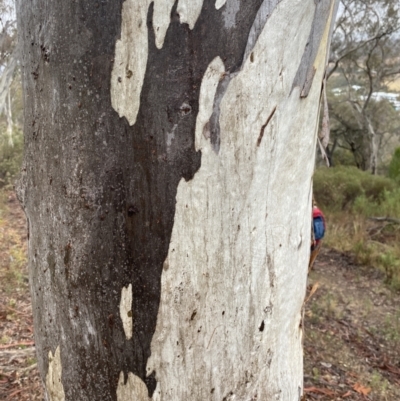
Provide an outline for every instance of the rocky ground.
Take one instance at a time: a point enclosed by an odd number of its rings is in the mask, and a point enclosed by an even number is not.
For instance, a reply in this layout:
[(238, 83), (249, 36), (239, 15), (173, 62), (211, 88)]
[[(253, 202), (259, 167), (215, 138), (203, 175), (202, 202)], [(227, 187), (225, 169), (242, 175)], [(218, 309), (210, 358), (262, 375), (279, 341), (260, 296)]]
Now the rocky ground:
[[(328, 249), (323, 249), (309, 278), (308, 300), (305, 305), (304, 343), (305, 355), (305, 394), (302, 400), (354, 400), (395, 401), (400, 400), (400, 296), (387, 288), (377, 270), (353, 264), (351, 257)], [(2, 193), (0, 200), (0, 400), (43, 401), (43, 395), (35, 358), (32, 319), (26, 264), (26, 226), (23, 214), (14, 195), (10, 193)]]

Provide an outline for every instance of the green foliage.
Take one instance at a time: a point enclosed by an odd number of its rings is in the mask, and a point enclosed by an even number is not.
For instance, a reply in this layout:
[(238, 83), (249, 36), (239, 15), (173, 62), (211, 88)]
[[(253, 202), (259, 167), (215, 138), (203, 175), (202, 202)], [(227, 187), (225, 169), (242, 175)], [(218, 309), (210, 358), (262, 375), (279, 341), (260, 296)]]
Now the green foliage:
[[(358, 212), (363, 205), (368, 204), (381, 208), (384, 203), (388, 201), (388, 209), (394, 206), (393, 195), (400, 202), (400, 192), (396, 190), (397, 184), (389, 178), (369, 174), (352, 166), (339, 166), (334, 168), (321, 168), (316, 170), (314, 176), (314, 194), (317, 201), (323, 208), (332, 211), (353, 210), (356, 205)], [(397, 206), (395, 209), (397, 216)]]
[(395, 189), (391, 191), (383, 190), (382, 197), (377, 200), (364, 194), (356, 198), (352, 208), (354, 212), (366, 217), (371, 216), (383, 216), (400, 217), (400, 188)]
[[(314, 175), (314, 195), (317, 202), (324, 212), (327, 219), (327, 232), (324, 242), (329, 246), (342, 252), (349, 252), (354, 256), (354, 260), (358, 263), (379, 269), (384, 277), (387, 284), (395, 290), (400, 290), (400, 225), (394, 220), (400, 218), (400, 186), (398, 181), (382, 176), (374, 176), (353, 167), (340, 166), (333, 168), (323, 168), (317, 169)], [(390, 217), (395, 219), (378, 221), (369, 219), (371, 217)]]
[(333, 156), (333, 165), (336, 166), (352, 166), (356, 167), (356, 164), (354, 155), (348, 150), (339, 148), (334, 151)]
[(393, 155), (392, 159), (389, 165), (388, 172), (389, 177), (396, 180), (400, 181), (400, 147), (397, 147)]
[(373, 246), (372, 246), (364, 241), (359, 241), (355, 243), (353, 250), (357, 262), (363, 265), (371, 265), (373, 262), (373, 258), (374, 250)]
[(351, 170), (358, 170), (354, 168), (354, 169), (338, 167), (329, 169), (323, 168), (316, 170), (314, 177), (314, 195), (319, 205), (323, 207), (324, 209), (339, 210), (345, 209), (349, 202), (353, 200), (358, 196), (362, 194), (362, 188), (360, 182), (351, 174)]
[(400, 261), (393, 251), (390, 250), (388, 251), (379, 255), (380, 263), (384, 269), (386, 274), (386, 280), (390, 283), (393, 279), (393, 277), (395, 273), (399, 268)]
[(0, 135), (0, 188), (8, 185), (12, 185), (18, 174), (20, 170), (22, 161), (23, 153), (23, 136), (22, 131), (18, 129), (14, 129), (13, 136), (13, 145), (10, 144), (9, 139), (6, 135)]

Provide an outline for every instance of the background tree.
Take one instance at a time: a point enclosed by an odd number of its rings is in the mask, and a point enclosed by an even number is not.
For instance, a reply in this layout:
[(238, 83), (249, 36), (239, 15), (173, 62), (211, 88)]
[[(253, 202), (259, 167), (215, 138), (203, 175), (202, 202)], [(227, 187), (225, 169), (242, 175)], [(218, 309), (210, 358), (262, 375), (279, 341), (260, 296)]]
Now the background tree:
[(43, 0), (27, 3), (21, 0), (18, 4), (19, 37), (21, 42), (25, 107), (25, 158), (19, 193), (29, 224), (29, 264), (39, 368), (50, 400), (141, 400), (270, 399), (299, 400), (302, 392), (302, 305), (305, 292), (310, 240), (311, 187), (319, 100), (335, 6), (335, 1), (190, 0), (50, 2)]
[(1, 0), (0, 5), (0, 68), (1, 72), (0, 83), (0, 112), (5, 109), (7, 114), (11, 113), (11, 108), (9, 96), (9, 92), (14, 76), (17, 65), (17, 37), (14, 5), (13, 1)]
[(390, 162), (388, 172), (389, 177), (395, 179), (395, 180), (399, 180), (400, 176), (400, 147), (399, 147), (397, 148), (396, 148), (391, 161)]
[(14, 5), (13, 1), (1, 0), (0, 5), (0, 98), (0, 188), (6, 185), (12, 184), (21, 166), (23, 142), (22, 127), (23, 123), (21, 78), (19, 72), (16, 21)]
[(385, 100), (378, 92), (388, 92), (387, 86), (391, 81), (400, 77), (400, 42), (399, 38), (400, 20), (399, 2), (384, 0), (378, 1), (342, 0), (340, 9), (334, 33), (328, 76), (330, 89), (336, 91), (329, 96), (330, 112), (332, 119), (332, 137), (331, 152), (338, 145), (351, 151), (354, 156), (355, 164), (360, 168), (376, 174), (379, 160), (383, 158), (381, 150), (385, 150), (384, 144), (394, 136), (398, 136), (398, 130), (400, 123), (400, 117), (398, 112), (389, 101)]
[[(369, 137), (365, 135), (365, 131), (359, 121), (359, 115), (349, 103), (349, 98), (347, 93), (338, 93), (336, 87), (328, 96), (330, 107), (331, 127), (331, 142), (328, 151), (331, 156), (335, 153), (335, 160), (339, 163), (352, 164), (363, 170), (367, 170), (368, 162), (369, 148), (370, 144), (368, 143)], [(380, 100), (370, 100), (368, 110), (370, 117), (371, 124), (374, 130), (376, 137), (377, 166), (380, 166), (380, 171), (388, 163), (394, 146), (398, 143), (399, 139), (400, 117), (399, 113), (387, 99), (384, 98)], [(343, 158), (347, 152), (350, 156), (346, 162)], [(333, 85), (329, 85), (329, 92), (335, 84), (335, 79), (333, 79)]]

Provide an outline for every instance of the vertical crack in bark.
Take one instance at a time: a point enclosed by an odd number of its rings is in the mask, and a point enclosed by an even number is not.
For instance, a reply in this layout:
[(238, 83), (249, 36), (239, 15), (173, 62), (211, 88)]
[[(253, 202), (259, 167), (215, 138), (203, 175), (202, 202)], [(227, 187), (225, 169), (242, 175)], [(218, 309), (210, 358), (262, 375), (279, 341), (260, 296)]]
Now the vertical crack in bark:
[(265, 123), (261, 128), (259, 138), (258, 136), (257, 143), (257, 147), (259, 147), (263, 138), (265, 130), (275, 113), (277, 108), (277, 106), (275, 106), (270, 114), (267, 119)]

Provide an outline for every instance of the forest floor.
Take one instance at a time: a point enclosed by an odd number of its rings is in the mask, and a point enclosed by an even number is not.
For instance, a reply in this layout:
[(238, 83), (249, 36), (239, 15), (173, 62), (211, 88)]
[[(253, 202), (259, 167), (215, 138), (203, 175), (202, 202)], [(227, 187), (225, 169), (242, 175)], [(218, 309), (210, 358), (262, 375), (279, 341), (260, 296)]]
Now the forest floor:
[(36, 362), (33, 333), (32, 310), (29, 289), (26, 253), (27, 249), (27, 241), (26, 220), (14, 193), (0, 191), (0, 338), (0, 400), (15, 401), (43, 401), (43, 395)]
[(394, 292), (385, 286), (383, 274), (376, 269), (354, 264), (351, 256), (327, 249), (323, 249), (319, 256), (309, 279), (308, 293), (315, 292), (305, 306), (305, 370), (304, 383), (307, 400), (356, 400), (395, 401), (400, 400), (400, 294)]
[[(355, 265), (349, 255), (341, 254), (333, 250), (323, 249), (309, 278), (308, 300), (305, 305), (304, 344), (305, 353), (304, 400), (346, 400), (395, 401), (400, 400), (400, 295), (387, 288), (383, 282), (383, 277), (376, 269)], [(32, 318), (26, 262), (26, 226), (25, 219), (14, 194), (10, 192), (0, 192), (0, 401), (43, 401), (43, 395), (35, 357)]]

